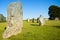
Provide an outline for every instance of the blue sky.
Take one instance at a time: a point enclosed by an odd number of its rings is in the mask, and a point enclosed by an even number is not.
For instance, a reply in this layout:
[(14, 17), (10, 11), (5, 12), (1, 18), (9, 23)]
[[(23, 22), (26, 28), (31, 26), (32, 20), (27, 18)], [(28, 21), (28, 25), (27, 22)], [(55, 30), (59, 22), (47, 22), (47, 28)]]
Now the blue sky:
[[(21, 1), (22, 5), (23, 15), (23, 19), (32, 18), (36, 18), (40, 16), (41, 15), (42, 15), (46, 18), (50, 17), (48, 15), (48, 10), (49, 6), (54, 5), (59, 6), (60, 8), (60, 0), (18, 0)], [(0, 0), (0, 14), (2, 14), (7, 17), (7, 14), (8, 4), (12, 2), (16, 2), (16, 0)]]

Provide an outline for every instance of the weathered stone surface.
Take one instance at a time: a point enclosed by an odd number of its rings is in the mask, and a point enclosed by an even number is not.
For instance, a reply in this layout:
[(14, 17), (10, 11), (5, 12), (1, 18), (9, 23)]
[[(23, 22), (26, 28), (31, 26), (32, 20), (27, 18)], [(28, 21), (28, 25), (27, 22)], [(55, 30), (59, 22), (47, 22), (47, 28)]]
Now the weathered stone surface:
[(27, 23), (28, 22), (31, 20), (27, 19)]
[(14, 2), (10, 4), (8, 8), (8, 12), (7, 23), (7, 27), (4, 33), (3, 34), (3, 38), (7, 38), (13, 35), (16, 35), (21, 32), (23, 24), (22, 19), (22, 8), (21, 3), (17, 2)]
[(40, 14), (39, 21), (39, 25), (43, 26), (45, 21), (43, 16), (41, 15)]

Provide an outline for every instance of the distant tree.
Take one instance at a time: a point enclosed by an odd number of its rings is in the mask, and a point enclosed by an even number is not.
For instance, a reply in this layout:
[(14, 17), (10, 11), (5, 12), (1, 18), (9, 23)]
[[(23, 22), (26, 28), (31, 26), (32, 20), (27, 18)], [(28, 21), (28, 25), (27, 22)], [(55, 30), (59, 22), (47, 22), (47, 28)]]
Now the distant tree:
[(52, 4), (49, 8), (49, 9), (48, 13), (50, 17), (48, 18), (54, 20), (56, 17), (60, 19), (60, 7), (53, 5)]
[(6, 21), (6, 17), (3, 16), (3, 14), (0, 14), (0, 22), (5, 22)]

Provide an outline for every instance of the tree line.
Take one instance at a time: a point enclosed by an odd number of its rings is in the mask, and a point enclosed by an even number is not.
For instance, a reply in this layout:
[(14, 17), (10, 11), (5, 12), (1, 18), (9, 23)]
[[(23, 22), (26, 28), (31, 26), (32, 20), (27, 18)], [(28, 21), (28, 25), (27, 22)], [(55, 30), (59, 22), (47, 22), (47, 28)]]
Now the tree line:
[(6, 16), (5, 18), (3, 14), (0, 14), (0, 22), (5, 22), (6, 20)]
[(54, 20), (56, 18), (60, 19), (60, 7), (59, 7), (55, 5), (51, 5), (48, 9), (49, 9), (48, 14), (49, 15), (49, 19)]
[[(56, 18), (60, 19), (60, 7), (59, 7), (55, 5), (51, 5), (48, 9), (48, 13), (50, 21), (51, 20), (55, 20), (55, 18)], [(6, 20), (6, 16), (5, 18), (3, 14), (0, 14), (0, 22), (5, 22)]]

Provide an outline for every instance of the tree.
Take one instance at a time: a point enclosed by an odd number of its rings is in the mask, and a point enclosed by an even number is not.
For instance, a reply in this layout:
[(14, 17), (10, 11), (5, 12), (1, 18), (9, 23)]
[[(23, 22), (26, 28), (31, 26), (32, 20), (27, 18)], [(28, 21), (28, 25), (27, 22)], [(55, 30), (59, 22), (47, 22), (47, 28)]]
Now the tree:
[(3, 14), (0, 14), (0, 22), (2, 22), (6, 21), (6, 17), (3, 16)]
[(50, 17), (48, 18), (51, 19), (52, 19), (52, 20), (56, 18), (56, 17), (60, 19), (60, 7), (53, 5), (52, 4), (49, 8), (49, 9), (48, 13)]

